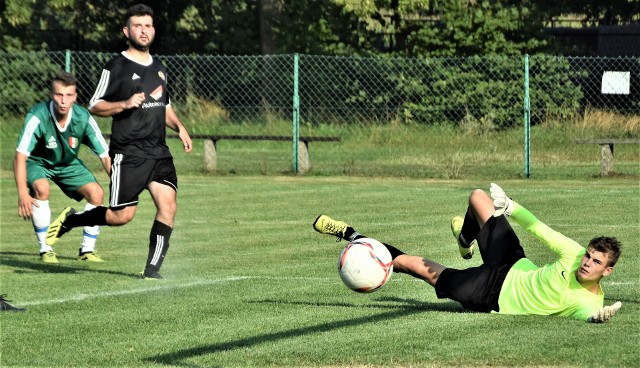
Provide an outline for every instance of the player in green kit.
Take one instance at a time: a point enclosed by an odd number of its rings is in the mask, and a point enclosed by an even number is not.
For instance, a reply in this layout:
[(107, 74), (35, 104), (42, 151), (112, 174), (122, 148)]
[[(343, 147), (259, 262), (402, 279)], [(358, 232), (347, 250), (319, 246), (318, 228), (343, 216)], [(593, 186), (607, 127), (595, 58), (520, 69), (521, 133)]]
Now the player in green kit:
[[(109, 174), (111, 166), (107, 145), (97, 124), (87, 109), (75, 104), (77, 96), (77, 80), (71, 73), (60, 72), (51, 81), (51, 100), (36, 104), (27, 114), (18, 140), (14, 161), (14, 173), (18, 196), (18, 213), (24, 219), (31, 219), (40, 249), (41, 260), (46, 263), (58, 263), (57, 255), (44, 240), (51, 220), (51, 213), (49, 203), (50, 181), (54, 182), (66, 195), (78, 201), (86, 199), (85, 211), (103, 204), (103, 190), (93, 175), (78, 157), (80, 145), (85, 144), (99, 157), (105, 170)], [(85, 261), (102, 262), (95, 252), (96, 239), (99, 233), (99, 226), (86, 226), (83, 232), (83, 238), (77, 259)]]
[[(538, 315), (553, 315), (569, 317), (590, 322), (607, 322), (621, 308), (621, 302), (604, 307), (604, 294), (599, 281), (610, 274), (620, 255), (621, 243), (615, 238), (602, 236), (593, 238), (586, 248), (548, 227), (526, 209), (506, 196), (505, 192), (498, 185), (491, 183), (490, 195), (478, 188), (471, 193), (465, 217), (453, 217), (451, 228), (463, 258), (468, 259), (472, 257), (477, 243), (483, 262), (480, 266), (461, 269), (449, 268), (424, 257), (409, 255), (386, 243), (393, 259), (394, 272), (405, 273), (425, 281), (434, 287), (438, 297), (457, 301), (470, 310), (481, 312), (495, 312), (503, 314)], [(518, 238), (509, 223), (506, 215), (554, 252), (557, 258), (555, 262), (539, 267), (527, 258)], [(334, 220), (325, 215), (320, 215), (312, 225), (316, 231), (351, 241), (364, 237), (344, 222)]]

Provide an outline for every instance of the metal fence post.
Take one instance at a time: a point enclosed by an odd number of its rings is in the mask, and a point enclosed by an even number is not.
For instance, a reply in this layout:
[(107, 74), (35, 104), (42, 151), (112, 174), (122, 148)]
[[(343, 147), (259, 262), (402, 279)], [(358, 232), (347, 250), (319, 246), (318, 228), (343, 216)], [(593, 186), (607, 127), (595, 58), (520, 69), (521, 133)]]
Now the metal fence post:
[(298, 70), (299, 56), (296, 52), (293, 59), (294, 63), (293, 78), (293, 109), (292, 113), (293, 137), (293, 172), (298, 173), (299, 171), (299, 158), (298, 154), (299, 150), (299, 110), (298, 79)]
[(65, 71), (69, 73), (71, 72), (71, 51), (68, 49), (66, 49), (65, 54)]
[(530, 178), (530, 109), (529, 86), (529, 55), (525, 53), (524, 60), (524, 154), (525, 166), (524, 171), (525, 177)]

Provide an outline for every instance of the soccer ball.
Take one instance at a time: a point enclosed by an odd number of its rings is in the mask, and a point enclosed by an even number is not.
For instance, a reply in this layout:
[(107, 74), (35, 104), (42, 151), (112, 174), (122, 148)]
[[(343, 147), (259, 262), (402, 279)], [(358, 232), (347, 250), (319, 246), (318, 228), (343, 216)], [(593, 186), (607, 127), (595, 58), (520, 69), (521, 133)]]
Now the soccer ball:
[(357, 292), (367, 293), (375, 291), (384, 286), (391, 276), (393, 271), (393, 267), (391, 255), (387, 248), (377, 240), (369, 238), (360, 238), (348, 244), (341, 253), (339, 258), (338, 265), (339, 274), (344, 284), (351, 289)]

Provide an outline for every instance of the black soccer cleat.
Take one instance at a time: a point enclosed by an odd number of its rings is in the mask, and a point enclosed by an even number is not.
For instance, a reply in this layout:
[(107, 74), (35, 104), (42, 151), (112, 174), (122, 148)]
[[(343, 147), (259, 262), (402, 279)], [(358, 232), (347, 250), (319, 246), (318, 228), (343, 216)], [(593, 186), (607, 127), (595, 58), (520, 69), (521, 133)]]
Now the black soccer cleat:
[(164, 278), (156, 271), (144, 271), (139, 273), (139, 277), (144, 280), (164, 280)]
[(27, 310), (25, 308), (21, 308), (15, 307), (8, 303), (10, 302), (4, 298), (6, 295), (2, 294), (4, 295), (0, 295), (0, 311), (19, 312), (23, 312)]

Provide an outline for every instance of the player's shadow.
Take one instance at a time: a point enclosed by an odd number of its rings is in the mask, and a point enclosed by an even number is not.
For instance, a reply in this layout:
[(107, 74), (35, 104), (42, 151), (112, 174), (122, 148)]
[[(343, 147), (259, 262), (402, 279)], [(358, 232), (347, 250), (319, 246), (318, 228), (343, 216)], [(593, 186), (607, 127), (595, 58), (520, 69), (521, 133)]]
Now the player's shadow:
[[(427, 303), (414, 300), (397, 298), (378, 298), (368, 305), (341, 303), (295, 302), (280, 300), (266, 300), (256, 301), (251, 303), (284, 304), (303, 305), (308, 306), (369, 308), (384, 309), (390, 310), (376, 314), (307, 326), (278, 332), (264, 334), (235, 340), (175, 351), (170, 353), (152, 356), (144, 359), (151, 363), (175, 366), (185, 366), (196, 367), (197, 365), (187, 363), (183, 360), (198, 356), (212, 354), (233, 350), (247, 348), (265, 343), (308, 335), (318, 334), (334, 330), (391, 320), (422, 313), (434, 311), (460, 312), (464, 310), (455, 302)], [(395, 304), (385, 304), (375, 303), (375, 301), (390, 302)]]
[[(271, 299), (249, 302), (259, 304), (284, 304), (310, 306), (327, 307), (348, 307), (361, 308), (384, 309), (404, 309), (408, 308), (419, 309), (426, 311), (455, 312), (465, 312), (464, 308), (459, 304), (454, 302), (442, 302), (435, 303), (425, 302), (413, 299), (408, 299), (393, 297), (381, 297), (370, 299), (376, 303), (365, 304), (341, 303), (311, 302), (290, 301), (286, 300)], [(384, 304), (379, 302), (384, 302)]]
[[(81, 267), (76, 267), (61, 263), (51, 264), (35, 261), (31, 261), (16, 259), (14, 258), (6, 259), (5, 256), (22, 256), (30, 258), (34, 257), (33, 253), (15, 252), (0, 252), (0, 265), (16, 268), (15, 273), (25, 273), (36, 272), (54, 274), (70, 274), (93, 273), (100, 273), (130, 277), (138, 277), (137, 274), (126, 273), (117, 271), (99, 269), (93, 268), (88, 265), (84, 265)], [(59, 260), (74, 262), (82, 262), (80, 261), (76, 261), (75, 258), (58, 256)]]

